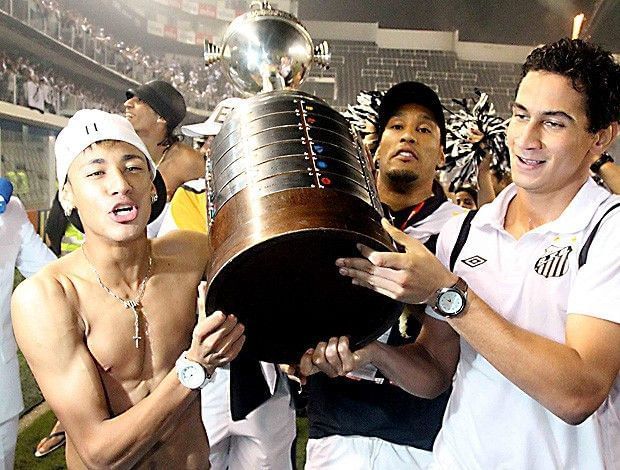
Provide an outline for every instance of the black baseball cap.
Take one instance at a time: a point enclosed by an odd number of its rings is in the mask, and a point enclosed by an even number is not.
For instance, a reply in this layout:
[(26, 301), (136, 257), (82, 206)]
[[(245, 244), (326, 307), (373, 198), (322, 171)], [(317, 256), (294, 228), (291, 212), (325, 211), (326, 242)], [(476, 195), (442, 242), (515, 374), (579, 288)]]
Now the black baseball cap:
[(441, 135), (441, 144), (445, 149), (446, 143), (446, 128), (445, 119), (442, 106), (438, 96), (431, 88), (421, 82), (409, 81), (399, 83), (391, 87), (385, 94), (382, 99), (378, 110), (377, 133), (380, 140), (386, 125), (389, 120), (397, 111), (402, 106), (408, 104), (417, 104), (425, 107), (431, 112), (436, 123), (439, 127)]
[(126, 91), (126, 98), (130, 99), (135, 96), (147, 103), (159, 116), (166, 120), (168, 128), (172, 130), (178, 126), (184, 118), (186, 114), (186, 104), (184, 99), (180, 92), (175, 89), (170, 83), (159, 80), (153, 80), (142, 85), (135, 89), (131, 88)]

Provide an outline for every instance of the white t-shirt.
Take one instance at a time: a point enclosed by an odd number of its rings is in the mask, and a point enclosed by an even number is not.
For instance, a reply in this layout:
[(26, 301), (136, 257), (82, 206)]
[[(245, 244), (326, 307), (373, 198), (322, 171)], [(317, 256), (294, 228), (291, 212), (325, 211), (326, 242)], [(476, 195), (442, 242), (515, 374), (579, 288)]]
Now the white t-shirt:
[[(502, 226), (508, 205), (517, 192), (514, 184), (505, 189), (493, 203), (483, 206), (473, 220), (469, 236), (453, 271), (463, 278), (476, 293), (498, 313), (518, 326), (559, 343), (565, 343), (565, 324), (568, 312), (584, 314), (620, 324), (620, 208), (608, 214), (599, 229), (590, 248), (586, 264), (578, 269), (578, 255), (585, 240), (607, 209), (620, 201), (589, 179), (558, 219), (530, 231), (516, 241)], [(465, 341), (461, 339), (461, 354), (442, 428), (434, 447), (435, 465), (448, 469), (525, 469), (529, 470), (570, 469), (620, 469), (620, 378), (616, 379), (608, 397), (594, 414), (578, 426), (568, 425), (509, 381)], [(446, 223), (438, 241), (437, 256), (447, 265), (462, 222), (462, 216)]]

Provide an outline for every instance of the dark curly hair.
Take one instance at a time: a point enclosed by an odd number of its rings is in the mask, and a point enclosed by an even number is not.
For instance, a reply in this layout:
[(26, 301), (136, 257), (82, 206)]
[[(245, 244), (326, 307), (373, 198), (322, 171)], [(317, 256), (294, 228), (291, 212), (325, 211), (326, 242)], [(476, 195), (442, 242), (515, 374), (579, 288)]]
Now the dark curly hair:
[(593, 44), (580, 39), (572, 39), (564, 38), (552, 44), (539, 46), (530, 53), (522, 67), (522, 79), (529, 71), (546, 71), (558, 74), (570, 79), (575, 90), (584, 94), (586, 103), (586, 113), (589, 123), (588, 132), (596, 132), (609, 126), (612, 122), (620, 120), (620, 65), (616, 63), (612, 54)]

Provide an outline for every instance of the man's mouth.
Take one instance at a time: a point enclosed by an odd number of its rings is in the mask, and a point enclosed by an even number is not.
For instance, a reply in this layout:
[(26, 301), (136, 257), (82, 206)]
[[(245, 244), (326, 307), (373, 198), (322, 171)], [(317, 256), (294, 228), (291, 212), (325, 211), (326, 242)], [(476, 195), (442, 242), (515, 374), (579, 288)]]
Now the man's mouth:
[(535, 167), (535, 166), (544, 164), (546, 162), (542, 160), (526, 159), (522, 157), (517, 156), (517, 159), (522, 163), (527, 166)]
[(417, 161), (417, 157), (415, 153), (411, 151), (405, 150), (399, 150), (393, 157), (408, 160), (416, 159)]
[(138, 211), (137, 207), (133, 205), (119, 205), (114, 208), (110, 213), (113, 219), (117, 222), (126, 222), (133, 221), (137, 217)]
[(119, 214), (128, 212), (132, 210), (135, 206), (129, 205), (125, 205), (127, 206), (120, 206), (114, 209), (113, 210), (112, 212), (118, 215)]

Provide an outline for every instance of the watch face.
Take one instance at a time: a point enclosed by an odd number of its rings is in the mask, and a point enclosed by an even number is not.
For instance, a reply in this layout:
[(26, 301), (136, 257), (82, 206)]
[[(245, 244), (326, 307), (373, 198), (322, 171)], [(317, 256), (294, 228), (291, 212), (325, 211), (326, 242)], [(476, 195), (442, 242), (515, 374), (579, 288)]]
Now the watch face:
[(438, 298), (437, 305), (440, 311), (447, 315), (451, 315), (455, 314), (460, 311), (463, 307), (463, 299), (459, 293), (455, 291), (447, 291)]
[(194, 389), (199, 388), (205, 380), (205, 374), (203, 369), (197, 364), (191, 364), (183, 367), (179, 372), (179, 379), (183, 385), (189, 388)]

